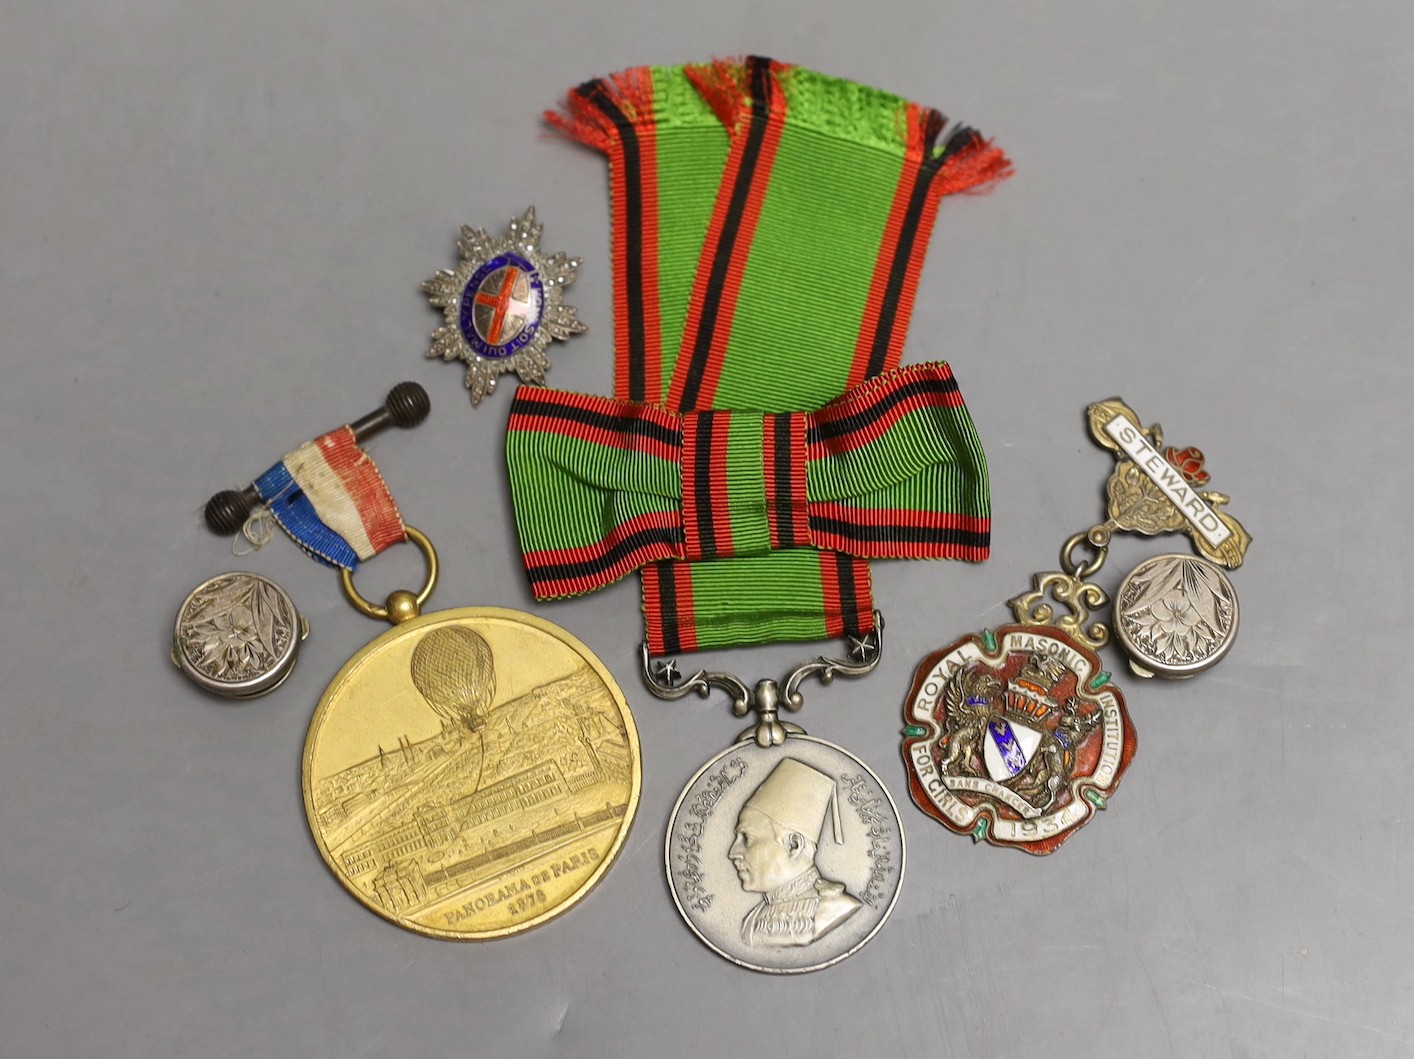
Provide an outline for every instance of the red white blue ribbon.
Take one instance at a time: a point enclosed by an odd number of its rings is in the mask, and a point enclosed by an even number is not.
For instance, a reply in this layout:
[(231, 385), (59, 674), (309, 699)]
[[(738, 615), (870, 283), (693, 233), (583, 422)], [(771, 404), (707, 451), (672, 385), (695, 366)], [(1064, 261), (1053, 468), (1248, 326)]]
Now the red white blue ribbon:
[(351, 570), (389, 546), (407, 539), (399, 510), (372, 459), (358, 445), (350, 427), (344, 426), (298, 447), (254, 481), (255, 488), (278, 523), (308, 555), (326, 564)]

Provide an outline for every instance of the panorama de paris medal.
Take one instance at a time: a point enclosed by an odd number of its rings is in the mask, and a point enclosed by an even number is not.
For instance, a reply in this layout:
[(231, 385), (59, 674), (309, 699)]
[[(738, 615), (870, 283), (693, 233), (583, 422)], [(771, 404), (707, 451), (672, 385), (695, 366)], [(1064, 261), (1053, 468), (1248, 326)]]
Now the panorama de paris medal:
[(1240, 566), (1251, 538), (1238, 521), (1221, 509), (1229, 500), (1224, 494), (1198, 491), (1209, 480), (1198, 448), (1160, 450), (1163, 434), (1158, 424), (1146, 429), (1124, 401), (1112, 397), (1086, 409), (1093, 438), (1118, 460), (1106, 487), (1108, 519), (1067, 539), (1061, 550), (1062, 571), (1034, 574), (1033, 589), (1009, 601), (1018, 623), (967, 636), (921, 660), (906, 700), (903, 751), (914, 803), (953, 831), (1034, 854), (1049, 854), (1108, 803), (1138, 745), (1123, 696), (1095, 652), (1110, 640), (1110, 628), (1090, 614), (1109, 603), (1106, 593), (1090, 580), (1103, 566), (1115, 530), (1149, 535), (1183, 531), (1191, 536), (1199, 555), (1161, 555), (1141, 562), (1122, 582), (1115, 602), (1114, 623), (1135, 675), (1185, 679), (1215, 664), (1229, 651), (1237, 631), (1237, 597), (1222, 568)]
[(509, 936), (546, 922), (571, 908), (605, 875), (627, 837), (640, 794), (641, 774), (637, 731), (622, 692), (600, 661), (580, 641), (550, 622), (513, 610), (479, 606), (419, 614), (436, 576), (436, 555), (426, 538), (409, 526), (406, 534), (428, 557), (429, 579), (421, 593), (395, 592), (381, 608), (361, 598), (345, 570), (344, 589), (360, 612), (394, 622), (394, 626), (354, 655), (325, 690), (311, 722), (304, 752), (303, 791), (308, 820), (320, 854), (337, 879), (366, 907), (403, 928), (439, 938), (471, 940)]
[[(438, 578), (438, 556), (428, 537), (405, 523), (385, 481), (360, 442), (389, 426), (414, 427), (429, 413), (428, 395), (416, 382), (394, 386), (382, 408), (292, 450), (244, 490), (213, 495), (205, 513), (212, 530), (225, 534), (273, 521), (312, 558), (340, 569), (344, 593), (357, 611), (395, 625), (355, 654), (327, 687), (311, 720), (303, 755), (302, 786), (308, 821), (320, 854), (340, 883), (370, 910), (406, 929), (440, 938), (481, 939), (511, 935), (545, 922), (572, 907), (604, 876), (626, 839), (640, 797), (641, 773), (637, 732), (623, 694), (601, 662), (580, 641), (550, 622), (513, 610), (479, 606), (421, 614)], [(255, 694), (275, 686), (289, 670), (303, 625), (284, 591), (255, 575), (225, 575), (197, 588), (179, 614), (174, 655), (193, 678), (221, 694)], [(361, 563), (406, 540), (420, 548), (426, 564), (426, 582), (418, 592), (394, 591), (381, 606), (365, 600), (354, 586), (353, 572)]]
[(650, 668), (646, 644), (642, 653), (644, 681), (657, 696), (674, 700), (695, 691), (705, 697), (713, 687), (730, 692), (735, 715), (757, 714), (757, 722), (702, 767), (683, 789), (670, 818), (665, 846), (666, 869), (673, 899), (685, 922), (708, 947), (739, 966), (768, 973), (799, 973), (825, 968), (853, 954), (880, 930), (896, 902), (904, 870), (905, 842), (896, 807), (878, 776), (853, 754), (778, 718), (779, 709), (799, 710), (804, 701), (799, 686), (806, 677), (862, 676), (877, 665), (882, 643), (882, 620), (876, 617), (875, 631), (853, 642), (853, 660), (819, 658), (796, 668), (781, 684), (763, 679), (752, 689), (734, 675), (701, 671), (680, 680), (671, 661)]

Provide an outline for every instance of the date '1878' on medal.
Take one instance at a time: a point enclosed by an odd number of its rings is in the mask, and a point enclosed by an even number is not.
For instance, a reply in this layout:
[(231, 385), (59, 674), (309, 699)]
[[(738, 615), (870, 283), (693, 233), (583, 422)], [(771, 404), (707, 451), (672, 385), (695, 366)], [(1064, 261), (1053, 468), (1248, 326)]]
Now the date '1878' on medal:
[(530, 615), (492, 608), (467, 608), (432, 613), (398, 625), (359, 652), (330, 684), (311, 723), (304, 759), (304, 793), (308, 818), (321, 854), (340, 882), (369, 909), (407, 929), (443, 938), (482, 939), (514, 934), (544, 922), (573, 906), (604, 875), (625, 840), (639, 798), (641, 779), (637, 733), (621, 691), (596, 657), (564, 630)]

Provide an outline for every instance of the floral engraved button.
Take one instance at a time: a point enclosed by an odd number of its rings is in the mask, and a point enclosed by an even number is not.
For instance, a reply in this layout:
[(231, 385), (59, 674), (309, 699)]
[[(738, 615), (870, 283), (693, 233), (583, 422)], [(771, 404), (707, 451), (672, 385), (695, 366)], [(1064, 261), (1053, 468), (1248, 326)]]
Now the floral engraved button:
[(1195, 675), (1217, 663), (1229, 650), (1237, 634), (1239, 611), (1237, 597), (1229, 579), (1218, 565), (1193, 555), (1167, 554), (1145, 560), (1126, 576), (1115, 598), (1115, 629), (1137, 675), (1181, 679)]
[(179, 610), (173, 634), (172, 660), (198, 687), (227, 698), (250, 698), (268, 693), (285, 680), (296, 662), (301, 641), (308, 635), (308, 626), (286, 591), (273, 581), (254, 573), (232, 572), (215, 576), (192, 591)]

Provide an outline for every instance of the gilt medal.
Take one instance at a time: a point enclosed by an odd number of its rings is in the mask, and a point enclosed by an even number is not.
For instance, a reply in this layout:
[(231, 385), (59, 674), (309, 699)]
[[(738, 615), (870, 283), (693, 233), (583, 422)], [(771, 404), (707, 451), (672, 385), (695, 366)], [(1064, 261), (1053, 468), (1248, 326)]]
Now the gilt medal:
[[(251, 519), (273, 522), (316, 562), (339, 569), (343, 594), (359, 613), (394, 625), (354, 655), (322, 695), (306, 736), (302, 778), (306, 814), (318, 851), (337, 880), (364, 906), (404, 929), (442, 939), (488, 939), (515, 934), (550, 920), (576, 904), (606, 874), (628, 834), (642, 788), (638, 737), (626, 700), (606, 668), (578, 639), (549, 622), (517, 611), (480, 606), (422, 614), (439, 578), (439, 558), (430, 538), (406, 523), (384, 479), (360, 441), (390, 426), (413, 427), (429, 414), (428, 396), (416, 383), (394, 386), (381, 407), (288, 453), (244, 490), (222, 490), (207, 503), (206, 520), (217, 533), (250, 532)], [(227, 574), (196, 589), (181, 610), (174, 635), (174, 659), (195, 680), (221, 694), (257, 694), (276, 686), (292, 664), (305, 626), (283, 589), (255, 575)], [(379, 605), (356, 589), (353, 573), (365, 562), (404, 541), (419, 548), (426, 576), (418, 591), (395, 590)]]
[(475, 940), (509, 936), (542, 924), (573, 907), (604, 877), (627, 837), (642, 787), (638, 738), (626, 701), (609, 672), (582, 643), (557, 626), (519, 611), (474, 607), (435, 612), (400, 623), (358, 652), (329, 684), (311, 721), (304, 754), (303, 791), (309, 824), (321, 857), (345, 889), (374, 913), (410, 931), (441, 938)]

